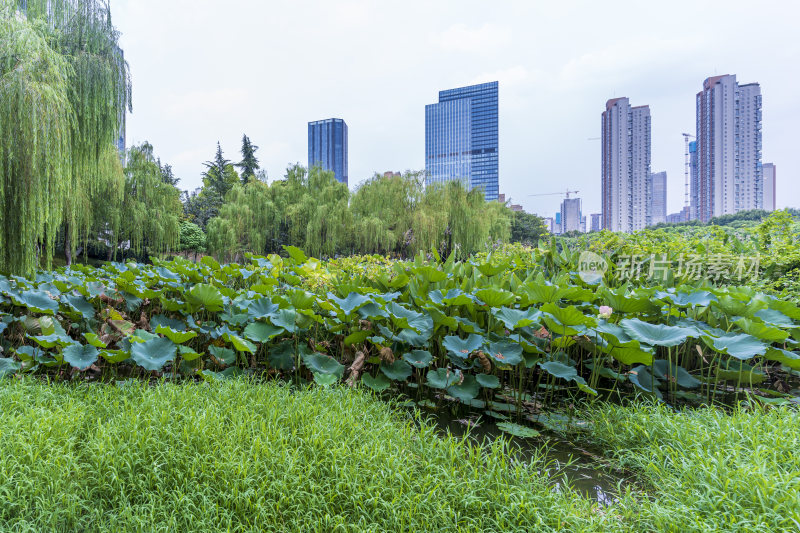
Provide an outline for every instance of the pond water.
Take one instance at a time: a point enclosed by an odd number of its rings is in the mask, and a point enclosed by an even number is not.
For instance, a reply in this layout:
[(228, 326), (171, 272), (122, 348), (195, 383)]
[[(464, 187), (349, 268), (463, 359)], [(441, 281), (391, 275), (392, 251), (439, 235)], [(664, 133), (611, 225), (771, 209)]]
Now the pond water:
[[(554, 432), (543, 431), (540, 436), (527, 438), (511, 437), (512, 445), (517, 446), (520, 460), (529, 461), (533, 456), (544, 454), (548, 464), (546, 473), (553, 481), (555, 491), (567, 484), (585, 496), (595, 499), (602, 505), (609, 505), (615, 502), (619, 488), (635, 483), (630, 473), (615, 468), (604, 458), (599, 450), (594, 450), (582, 444), (575, 444)], [(455, 437), (467, 435), (477, 443), (491, 442), (501, 436), (509, 438), (497, 425), (496, 421), (490, 417), (467, 414), (454, 415), (447, 409), (426, 412), (430, 420), (441, 430), (443, 436), (449, 434)]]

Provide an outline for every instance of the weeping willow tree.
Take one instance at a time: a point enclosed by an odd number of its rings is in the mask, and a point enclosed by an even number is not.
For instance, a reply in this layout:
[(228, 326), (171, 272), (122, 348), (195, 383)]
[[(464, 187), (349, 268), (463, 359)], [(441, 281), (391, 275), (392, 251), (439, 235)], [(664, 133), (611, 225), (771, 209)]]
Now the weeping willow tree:
[(455, 251), (460, 258), (479, 251), (492, 242), (507, 242), (510, 236), (511, 218), (511, 211), (498, 202), (486, 202), (482, 190), (478, 189), (467, 190), (461, 182), (452, 181), (427, 187), (414, 217), (412, 248), (416, 251), (427, 251), (434, 248), (444, 257)]
[(415, 212), (423, 193), (421, 173), (416, 172), (398, 176), (385, 176), (377, 175), (360, 185), (352, 198), (351, 209), (354, 220), (353, 230), (354, 250), (363, 253), (402, 253), (407, 245), (407, 240), (414, 222)]
[(183, 210), (178, 189), (163, 180), (161, 169), (154, 155), (152, 145), (146, 142), (139, 146), (134, 146), (128, 151), (124, 194), (119, 215), (121, 221), (119, 231), (116, 235), (116, 243), (129, 243), (129, 247), (136, 255), (143, 256), (162, 254), (178, 249), (180, 234), (180, 220)]
[(119, 134), (125, 111), (130, 105), (130, 79), (127, 65), (118, 46), (118, 34), (111, 23), (108, 5), (96, 0), (0, 0), (0, 174), (0, 270), (29, 275), (41, 263), (50, 267), (57, 233), (63, 232), (68, 258), (79, 237), (87, 238), (93, 224), (91, 207), (108, 187), (120, 183), (121, 167), (109, 154)]

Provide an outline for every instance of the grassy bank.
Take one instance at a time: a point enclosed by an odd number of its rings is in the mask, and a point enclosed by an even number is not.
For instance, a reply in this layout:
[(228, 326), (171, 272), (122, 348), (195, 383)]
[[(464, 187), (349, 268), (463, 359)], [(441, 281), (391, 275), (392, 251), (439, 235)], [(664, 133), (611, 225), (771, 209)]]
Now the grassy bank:
[(508, 450), (498, 443), (486, 454), (462, 441), (436, 438), (433, 427), (417, 428), (412, 420), (366, 394), (345, 389), (296, 391), (282, 385), (255, 385), (237, 381), (209, 385), (109, 386), (44, 385), (25, 380), (0, 382), (0, 531), (483, 531), (610, 530), (627, 522), (613, 510), (600, 511), (593, 502), (570, 493), (554, 493), (533, 466), (510, 464)]
[(646, 405), (623, 407), (604, 404), (590, 411), (589, 417), (594, 423), (594, 437), (613, 453), (616, 461), (640, 473), (640, 479), (650, 490), (654, 501), (643, 508), (642, 524), (648, 529), (663, 531), (800, 531), (800, 412), (797, 408), (751, 409), (742, 407), (732, 412), (714, 408), (676, 412), (664, 406)]

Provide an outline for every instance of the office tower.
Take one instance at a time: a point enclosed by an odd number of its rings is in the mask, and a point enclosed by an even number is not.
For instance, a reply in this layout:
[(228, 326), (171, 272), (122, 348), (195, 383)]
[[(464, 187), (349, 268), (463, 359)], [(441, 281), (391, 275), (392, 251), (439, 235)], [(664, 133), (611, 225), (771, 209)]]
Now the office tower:
[(602, 217), (600, 213), (595, 213), (590, 215), (591, 220), (590, 227), (590, 231), (594, 232), (601, 231), (602, 227)]
[(698, 218), (706, 223), (712, 217), (746, 210), (763, 208), (763, 183), (761, 157), (762, 99), (759, 85), (755, 83), (740, 85), (733, 74), (707, 78), (704, 82), (702, 91), (696, 95), (697, 125), (698, 193)]
[(763, 172), (763, 209), (767, 211), (774, 211), (776, 208), (776, 166), (772, 163), (765, 163), (762, 168)]
[(483, 188), (486, 200), (497, 200), (499, 193), (498, 83), (491, 82), (439, 92), (439, 103), (427, 105), (425, 111), (426, 131), (425, 136), (426, 186), (458, 179), (468, 188)]
[(602, 210), (603, 228), (618, 232), (631, 232), (645, 228), (651, 222), (649, 209), (652, 195), (650, 176), (651, 154), (651, 122), (649, 106), (631, 107), (628, 98), (610, 99), (606, 105), (606, 111), (602, 113)]
[(581, 231), (581, 223), (582, 219), (581, 210), (581, 200), (577, 198), (572, 199), (568, 198), (562, 202), (560, 212), (561, 232), (566, 233), (572, 231)]
[(333, 171), (337, 180), (348, 186), (348, 128), (344, 120), (333, 118), (308, 123), (308, 168), (319, 165), (323, 170)]
[(652, 192), (651, 211), (651, 218), (650, 225), (654, 225), (666, 222), (667, 210), (667, 172), (651, 173), (651, 188)]

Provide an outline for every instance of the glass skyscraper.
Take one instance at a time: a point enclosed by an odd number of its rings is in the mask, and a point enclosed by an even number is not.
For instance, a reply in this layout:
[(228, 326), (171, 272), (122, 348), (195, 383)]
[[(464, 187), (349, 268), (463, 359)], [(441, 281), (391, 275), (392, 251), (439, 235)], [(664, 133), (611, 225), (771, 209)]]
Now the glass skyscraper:
[(308, 162), (309, 168), (319, 165), (323, 170), (333, 171), (337, 180), (348, 186), (348, 128), (344, 120), (333, 118), (308, 123)]
[(478, 187), (483, 189), (487, 200), (497, 200), (499, 195), (499, 146), (498, 123), (498, 81), (439, 92), (439, 103), (426, 105), (426, 185), (460, 179), (469, 189)]

